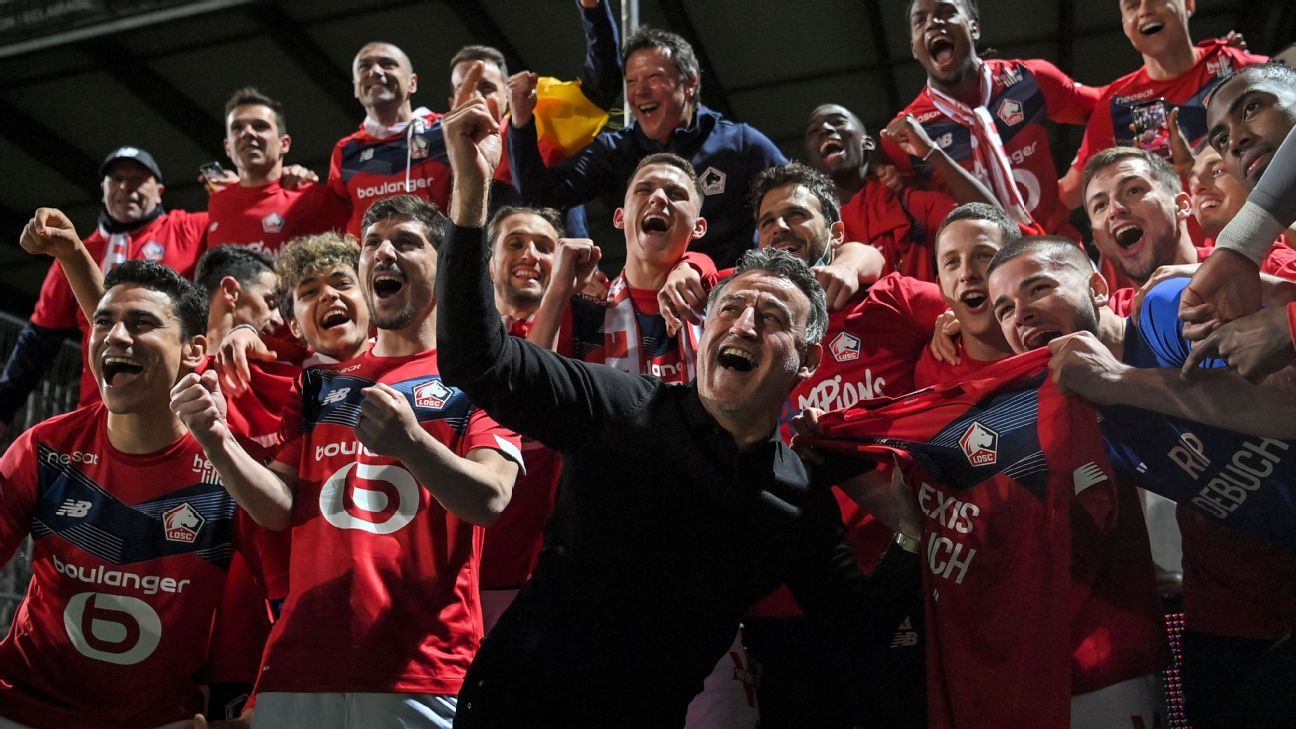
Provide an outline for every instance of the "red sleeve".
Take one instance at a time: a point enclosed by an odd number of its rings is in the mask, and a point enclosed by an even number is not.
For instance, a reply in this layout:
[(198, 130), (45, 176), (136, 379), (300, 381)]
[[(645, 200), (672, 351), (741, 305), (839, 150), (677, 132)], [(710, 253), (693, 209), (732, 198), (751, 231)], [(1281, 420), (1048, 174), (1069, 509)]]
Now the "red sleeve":
[[(914, 159), (897, 144), (887, 137), (877, 133), (876, 137), (887, 160), (879, 160), (880, 162), (893, 164), (904, 178), (911, 179), (922, 174), (914, 165)], [(929, 167), (926, 172), (931, 172)]]
[(38, 498), (36, 445), (34, 441), (34, 428), (26, 431), (12, 444), (0, 459), (0, 564), (7, 563), (30, 532), (31, 520)]
[(322, 184), (310, 184), (303, 193), (305, 211), (312, 232), (323, 232), (327, 231), (344, 232), (351, 213), (351, 209), (349, 199), (338, 196), (336, 189), (331, 185), (331, 176), (329, 182)]
[(1110, 294), (1108, 302), (1108, 307), (1120, 317), (1127, 317), (1133, 314), (1133, 307), (1134, 299), (1137, 294), (1138, 289), (1127, 287), (1117, 289)]
[(520, 436), (495, 422), (486, 412), (475, 408), (469, 420), (467, 432), (461, 441), (458, 455), (465, 456), (473, 450), (480, 448), (488, 448), (498, 451), (507, 458), (514, 461), (525, 471), (525, 464), (522, 456)]
[(1051, 63), (1040, 58), (1021, 61), (1034, 75), (1045, 98), (1048, 118), (1054, 122), (1081, 125), (1087, 124), (1100, 96), (1100, 90), (1076, 82)]

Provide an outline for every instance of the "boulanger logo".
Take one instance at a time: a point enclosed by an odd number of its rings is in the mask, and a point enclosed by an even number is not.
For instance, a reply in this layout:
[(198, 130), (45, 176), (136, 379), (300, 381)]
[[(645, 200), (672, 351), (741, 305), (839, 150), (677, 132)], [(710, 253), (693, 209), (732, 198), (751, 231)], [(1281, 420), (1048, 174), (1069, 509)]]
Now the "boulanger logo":
[(134, 665), (149, 657), (159, 645), (161, 637), (161, 624), (158, 615), (147, 603), (132, 597), (91, 592), (76, 594), (69, 602), (64, 612), (64, 624), (72, 644), (80, 653), (92, 659), (119, 665)]
[(974, 466), (981, 466), (994, 464), (997, 460), (997, 451), (998, 433), (977, 422), (973, 422), (964, 433), (959, 442), (962, 449), (969, 462)]
[(319, 508), (328, 523), (340, 529), (355, 529), (375, 534), (391, 534), (409, 524), (417, 513), (420, 497), (418, 484), (410, 473), (401, 467), (393, 464), (383, 465), (350, 463), (332, 474), (325, 482), (321, 490)]

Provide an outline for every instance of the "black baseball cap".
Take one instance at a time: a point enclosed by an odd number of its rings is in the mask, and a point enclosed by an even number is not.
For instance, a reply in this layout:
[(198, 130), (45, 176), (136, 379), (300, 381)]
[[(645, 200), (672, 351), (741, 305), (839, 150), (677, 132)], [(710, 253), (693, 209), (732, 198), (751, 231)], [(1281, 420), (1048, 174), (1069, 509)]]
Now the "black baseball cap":
[(151, 172), (158, 182), (162, 183), (162, 176), (159, 167), (151, 154), (140, 148), (128, 145), (120, 147), (109, 153), (99, 168), (99, 176), (105, 176), (113, 163), (119, 160), (131, 160), (143, 166)]

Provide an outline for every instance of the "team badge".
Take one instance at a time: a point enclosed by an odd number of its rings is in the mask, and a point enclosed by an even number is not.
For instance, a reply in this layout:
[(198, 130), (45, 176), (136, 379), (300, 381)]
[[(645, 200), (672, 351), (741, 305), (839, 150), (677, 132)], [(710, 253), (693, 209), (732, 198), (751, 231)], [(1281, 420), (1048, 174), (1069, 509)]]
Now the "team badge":
[(431, 380), (415, 387), (413, 391), (415, 405), (422, 408), (437, 409), (443, 408), (450, 399), (453, 393), (451, 389), (438, 380)]
[(282, 232), (285, 222), (283, 218), (277, 213), (273, 212), (261, 219), (261, 226), (264, 233), (278, 233)]
[(1009, 126), (1015, 126), (1024, 121), (1024, 115), (1021, 103), (1012, 99), (1004, 99), (1000, 104), (998, 108), (997, 115), (1003, 122)]
[(163, 524), (165, 531), (165, 538), (169, 541), (191, 544), (195, 542), (199, 532), (206, 520), (192, 507), (188, 503), (184, 503), (163, 513)]
[(411, 140), (410, 149), (410, 157), (413, 159), (424, 159), (428, 157), (430, 144), (424, 136), (420, 135), (414, 135)]
[(973, 422), (968, 428), (960, 439), (959, 443), (970, 464), (974, 466), (993, 465), (997, 460), (997, 452), (998, 434), (994, 431), (978, 422)]
[(708, 196), (722, 194), (725, 190), (727, 175), (723, 172), (718, 170), (714, 167), (708, 167), (699, 177), (704, 195)]
[(832, 355), (836, 361), (842, 362), (854, 361), (860, 359), (861, 340), (857, 337), (844, 331), (838, 334), (830, 343), (829, 348)]
[(165, 247), (155, 240), (150, 240), (140, 249), (140, 254), (143, 259), (155, 262), (161, 262), (165, 255)]

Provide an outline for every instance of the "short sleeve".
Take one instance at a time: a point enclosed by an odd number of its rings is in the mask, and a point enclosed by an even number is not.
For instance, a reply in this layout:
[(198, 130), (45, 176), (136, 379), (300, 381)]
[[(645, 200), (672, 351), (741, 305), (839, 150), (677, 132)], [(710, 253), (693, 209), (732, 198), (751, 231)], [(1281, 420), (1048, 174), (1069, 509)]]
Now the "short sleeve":
[(469, 452), (481, 448), (487, 448), (495, 450), (516, 463), (525, 474), (525, 465), (521, 450), (521, 438), (515, 433), (498, 424), (483, 410), (475, 409), (470, 417), (466, 434), (461, 443), (459, 455), (466, 456)]
[[(1151, 289), (1144, 298), (1135, 321), (1138, 335), (1152, 352), (1158, 365), (1162, 367), (1180, 367), (1186, 362), (1191, 350), (1189, 343), (1184, 336), (1178, 314), (1181, 296), (1191, 280), (1186, 278), (1172, 278), (1164, 281)], [(1227, 363), (1217, 359), (1207, 359), (1201, 366), (1207, 368), (1225, 367)]]
[(1035, 77), (1040, 88), (1045, 97), (1048, 119), (1058, 123), (1081, 125), (1088, 123), (1100, 97), (1100, 91), (1096, 88), (1077, 83), (1052, 63), (1041, 59), (1021, 61)]

